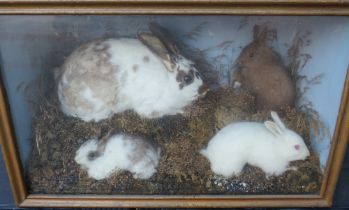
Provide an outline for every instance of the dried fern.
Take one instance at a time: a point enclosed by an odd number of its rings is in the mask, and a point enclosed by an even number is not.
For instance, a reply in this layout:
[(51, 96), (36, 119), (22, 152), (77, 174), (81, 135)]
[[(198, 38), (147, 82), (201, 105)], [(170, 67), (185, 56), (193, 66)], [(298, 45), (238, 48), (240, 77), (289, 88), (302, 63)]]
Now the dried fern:
[[(296, 84), (297, 100), (298, 104), (297, 109), (303, 112), (307, 115), (308, 122), (311, 129), (316, 140), (325, 138), (329, 136), (328, 129), (320, 118), (320, 114), (316, 111), (312, 102), (308, 100), (305, 96), (308, 91), (315, 85), (320, 84), (325, 74), (320, 74), (310, 78), (308, 76), (301, 74), (301, 72), (312, 57), (310, 54), (305, 53), (301, 53), (303, 48), (310, 45), (311, 43), (310, 39), (307, 39), (311, 32), (307, 32), (304, 34), (297, 33), (292, 43), (287, 52), (288, 68), (293, 79)], [(303, 84), (303, 86), (300, 85)]]
[(314, 105), (309, 101), (307, 101), (307, 102), (299, 106), (298, 109), (305, 113), (307, 116), (308, 122), (313, 134), (314, 139), (317, 140), (321, 140), (326, 138), (330, 138), (329, 132), (328, 128), (322, 120), (321, 121), (320, 114), (314, 109)]
[(40, 104), (44, 102), (47, 102), (47, 104), (50, 104), (47, 98), (47, 94), (50, 92), (51, 93), (55, 83), (51, 80), (53, 80), (52, 75), (49, 74), (44, 72), (45, 73), (40, 74), (36, 79), (26, 84), (24, 82), (20, 83), (17, 87), (17, 92), (22, 92), (28, 105), (29, 111), (34, 114), (38, 112), (40, 109)]
[(194, 40), (198, 38), (201, 34), (202, 32), (208, 24), (209, 23), (205, 21), (196, 26), (191, 30), (185, 34), (183, 36), (188, 39), (194, 39)]

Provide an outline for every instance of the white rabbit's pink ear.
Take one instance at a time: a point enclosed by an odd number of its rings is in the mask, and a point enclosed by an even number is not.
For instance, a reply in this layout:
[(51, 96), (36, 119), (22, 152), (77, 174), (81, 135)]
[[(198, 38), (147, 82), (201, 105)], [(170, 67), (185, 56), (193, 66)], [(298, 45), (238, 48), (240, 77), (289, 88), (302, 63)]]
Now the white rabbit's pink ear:
[(280, 128), (275, 122), (269, 121), (265, 121), (264, 124), (267, 129), (275, 136), (277, 136), (281, 135), (283, 131)]
[(285, 130), (286, 128), (286, 127), (279, 117), (277, 113), (275, 111), (271, 111), (271, 116), (273, 120), (281, 129)]
[(167, 70), (171, 72), (174, 71), (175, 64), (172, 62), (171, 57), (169, 52), (165, 46), (159, 38), (150, 33), (143, 32), (138, 34), (138, 39), (146, 46), (155, 54), (162, 59), (163, 62)]

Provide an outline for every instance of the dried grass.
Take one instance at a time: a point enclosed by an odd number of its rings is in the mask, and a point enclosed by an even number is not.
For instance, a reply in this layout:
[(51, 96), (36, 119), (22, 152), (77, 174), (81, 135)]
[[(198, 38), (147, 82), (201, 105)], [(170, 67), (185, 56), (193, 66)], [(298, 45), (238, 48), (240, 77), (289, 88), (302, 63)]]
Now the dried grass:
[[(50, 87), (49, 90), (42, 93), (40, 103), (35, 105), (37, 109), (33, 125), (33, 131), (36, 142), (33, 148), (30, 162), (26, 176), (32, 193), (58, 193), (129, 194), (254, 194), (285, 193), (315, 193), (319, 191), (322, 177), (319, 167), (318, 156), (311, 151), (311, 156), (307, 160), (293, 163), (300, 170), (286, 172), (284, 175), (267, 179), (262, 171), (256, 167), (247, 166), (241, 176), (228, 179), (223, 179), (214, 175), (210, 169), (209, 162), (199, 152), (215, 134), (219, 130), (229, 123), (237, 121), (256, 121), (261, 122), (269, 119), (270, 113), (260, 113), (255, 110), (255, 98), (246, 91), (237, 91), (232, 88), (220, 88), (210, 92), (204, 97), (195, 102), (192, 106), (188, 106), (184, 115), (167, 116), (159, 119), (142, 119), (136, 113), (129, 111), (115, 115), (111, 118), (98, 123), (90, 122), (84, 122), (78, 119), (66, 116), (61, 112), (55, 89)], [(87, 173), (74, 162), (75, 152), (87, 139), (105, 137), (110, 130), (144, 137), (150, 139), (161, 148), (161, 159), (155, 175), (150, 180), (135, 180), (129, 172), (117, 173), (105, 180), (99, 181), (88, 178)], [(306, 141), (307, 145), (310, 146), (309, 127), (313, 125), (307, 119), (307, 113), (291, 108), (284, 111), (281, 117), (287, 126), (301, 134)], [(193, 57), (202, 68), (204, 77), (213, 84), (217, 83), (218, 77), (212, 70), (212, 64), (207, 61), (206, 49), (197, 51), (187, 48), (183, 48), (185, 52), (189, 54), (197, 52)], [(199, 36), (199, 32), (203, 26), (199, 25), (189, 37), (194, 38)], [(215, 46), (224, 49), (233, 42), (230, 40)]]
[(311, 55), (306, 53), (302, 53), (302, 51), (305, 47), (310, 46), (311, 42), (309, 38), (311, 32), (306, 32), (305, 34), (297, 33), (295, 37), (288, 50), (287, 59), (288, 66), (287, 67), (290, 72), (293, 79), (296, 85), (297, 97), (297, 109), (306, 114), (310, 128), (312, 132), (314, 139), (318, 141), (329, 137), (329, 133), (328, 129), (325, 124), (321, 119), (319, 114), (314, 107), (313, 103), (306, 98), (306, 93), (314, 86), (320, 84), (322, 80), (325, 75), (321, 74), (315, 76), (311, 78), (302, 74), (307, 63), (312, 57)]

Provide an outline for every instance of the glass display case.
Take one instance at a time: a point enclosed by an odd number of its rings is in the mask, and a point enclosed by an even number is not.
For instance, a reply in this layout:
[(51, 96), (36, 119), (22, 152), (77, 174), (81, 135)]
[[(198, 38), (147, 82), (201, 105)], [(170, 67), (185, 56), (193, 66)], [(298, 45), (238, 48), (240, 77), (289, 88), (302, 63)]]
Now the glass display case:
[(78, 0), (76, 7), (63, 1), (34, 3), (18, 1), (16, 6), (9, 3), (0, 4), (1, 127), (0, 131), (4, 157), (16, 200), (19, 206), (162, 207), (199, 206), (203, 207), (324, 206), (330, 205), (348, 138), (348, 96), (349, 18), (349, 5), (329, 1), (321, 5), (312, 1), (281, 3), (268, 9), (264, 5), (271, 2), (249, 2), (244, 6), (236, 1), (215, 2), (210, 6), (205, 0), (194, 5), (174, 1), (167, 7), (161, 2), (105, 2), (100, 5)]

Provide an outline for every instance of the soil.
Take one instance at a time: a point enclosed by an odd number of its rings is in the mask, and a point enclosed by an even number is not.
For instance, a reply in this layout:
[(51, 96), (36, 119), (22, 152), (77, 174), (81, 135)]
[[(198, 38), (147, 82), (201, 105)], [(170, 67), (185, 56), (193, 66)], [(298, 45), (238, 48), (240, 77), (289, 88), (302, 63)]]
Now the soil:
[[(230, 88), (222, 88), (215, 91), (208, 92), (204, 98), (200, 99), (187, 109), (184, 115), (167, 116), (157, 119), (142, 119), (135, 112), (129, 111), (115, 115), (109, 119), (98, 122), (84, 122), (76, 118), (64, 115), (60, 110), (58, 99), (55, 94), (51, 94), (42, 102), (33, 124), (33, 150), (26, 171), (26, 178), (29, 184), (30, 193), (61, 194), (160, 194), (164, 195), (211, 194), (310, 194), (319, 193), (322, 175), (317, 154), (312, 151), (309, 138), (309, 123), (305, 113), (298, 111), (293, 108), (286, 108), (279, 114), (286, 125), (297, 132), (305, 139), (311, 154), (305, 161), (292, 162), (291, 166), (296, 166), (298, 170), (287, 171), (283, 175), (267, 177), (261, 169), (247, 165), (241, 175), (227, 179), (213, 174), (207, 159), (200, 155), (199, 151), (207, 146), (208, 141), (222, 128), (229, 123), (237, 121), (264, 121), (270, 118), (270, 113), (261, 113), (254, 110), (255, 98), (243, 90), (234, 90)], [(106, 135), (111, 129), (116, 133), (124, 133), (141, 136), (150, 139), (161, 148), (161, 158), (155, 174), (148, 180), (135, 180), (128, 171), (117, 173), (106, 179), (98, 181), (88, 177), (87, 173), (74, 160), (75, 153), (82, 144), (91, 138), (100, 138)]]

